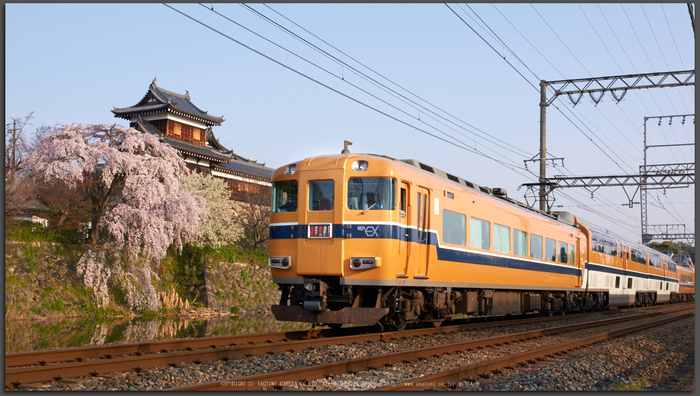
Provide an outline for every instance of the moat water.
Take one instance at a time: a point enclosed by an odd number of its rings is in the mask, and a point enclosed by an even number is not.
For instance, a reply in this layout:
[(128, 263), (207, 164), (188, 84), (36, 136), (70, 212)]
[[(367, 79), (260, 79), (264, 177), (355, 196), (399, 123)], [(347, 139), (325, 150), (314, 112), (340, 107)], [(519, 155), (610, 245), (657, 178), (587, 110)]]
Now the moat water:
[(192, 338), (302, 330), (312, 328), (309, 324), (293, 322), (278, 322), (270, 315), (247, 315), (243, 316), (228, 316), (203, 319), (197, 319), (177, 317), (159, 318), (96, 318), (67, 318), (49, 321), (5, 320), (5, 352), (10, 353), (37, 350), (111, 344), (116, 343), (130, 343), (185, 338)]

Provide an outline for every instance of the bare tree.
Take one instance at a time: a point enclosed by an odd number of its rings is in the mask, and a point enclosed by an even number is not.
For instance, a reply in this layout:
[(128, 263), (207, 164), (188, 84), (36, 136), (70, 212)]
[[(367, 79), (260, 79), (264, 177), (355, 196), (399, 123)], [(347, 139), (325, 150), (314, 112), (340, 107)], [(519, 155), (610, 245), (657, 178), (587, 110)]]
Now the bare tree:
[(12, 179), (16, 174), (20, 172), (23, 167), (25, 159), (29, 151), (29, 147), (28, 140), (25, 129), (29, 122), (33, 116), (32, 112), (23, 118), (17, 117), (13, 117), (11, 123), (6, 124), (5, 149), (5, 175), (6, 181)]
[(242, 225), (244, 229), (244, 234), (238, 243), (240, 248), (256, 251), (262, 251), (267, 250), (269, 237), (269, 219), (271, 210), (270, 205), (271, 201), (271, 197), (269, 189), (260, 189), (254, 193), (248, 193), (243, 195), (236, 204), (236, 222)]
[(34, 195), (34, 184), (26, 177), (22, 173), (25, 164), (25, 160), (30, 150), (30, 146), (27, 139), (26, 128), (33, 116), (33, 112), (23, 118), (17, 117), (13, 117), (11, 123), (6, 124), (5, 147), (5, 217), (6, 221), (11, 221), (12, 217), (19, 215), (27, 203)]

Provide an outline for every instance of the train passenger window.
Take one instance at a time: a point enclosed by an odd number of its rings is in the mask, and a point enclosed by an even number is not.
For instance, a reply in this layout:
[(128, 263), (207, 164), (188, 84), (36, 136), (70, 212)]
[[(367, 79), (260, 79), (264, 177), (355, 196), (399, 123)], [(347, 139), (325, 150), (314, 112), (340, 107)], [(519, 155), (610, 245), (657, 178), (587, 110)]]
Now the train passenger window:
[(447, 210), (443, 210), (443, 242), (463, 246), (466, 244), (466, 216), (464, 215)]
[(309, 193), (308, 195), (309, 199), (309, 210), (314, 211), (324, 211), (333, 210), (334, 206), (334, 180), (322, 180), (320, 181), (310, 181), (308, 189)]
[(530, 241), (530, 257), (537, 259), (543, 259), (543, 239), (540, 235), (531, 234)]
[(591, 231), (592, 245), (592, 251), (598, 252), (618, 257), (618, 245), (615, 239), (601, 233), (595, 231)]
[(628, 279), (628, 283), (627, 288), (630, 289), (632, 288), (633, 280), (631, 277), (629, 278)]
[(620, 288), (620, 276), (618, 276), (616, 277), (615, 288)]
[(298, 186), (298, 182), (295, 180), (290, 180), (286, 181), (281, 181), (273, 182), (272, 191), (272, 213), (295, 212), (297, 208)]
[(401, 188), (400, 197), (401, 203), (400, 201), (400, 206), (401, 216), (405, 218), (406, 213), (407, 197), (407, 191), (405, 188)]
[(630, 247), (631, 260), (634, 262), (646, 265), (646, 254), (642, 251), (633, 247)]
[(672, 272), (676, 272), (676, 263), (673, 261), (669, 261), (668, 264), (668, 271)]
[(659, 282), (660, 290), (663, 290), (663, 282)]
[(545, 238), (545, 259), (549, 261), (556, 261), (556, 241), (553, 240), (548, 238)]
[(494, 241), (494, 251), (502, 253), (510, 253), (510, 228), (508, 227), (497, 224), (494, 224), (494, 233), (493, 237)]
[(661, 268), (661, 261), (659, 256), (653, 254), (649, 254), (649, 262), (652, 267)]
[(569, 264), (574, 265), (575, 265), (576, 261), (575, 260), (575, 252), (574, 245), (569, 245)]
[[(395, 180), (391, 178), (351, 178), (348, 180), (347, 201), (347, 208), (353, 210), (395, 210), (395, 197), (396, 193)], [(405, 196), (403, 198), (405, 205)]]
[(567, 248), (567, 244), (564, 242), (558, 242), (558, 262), (566, 264), (568, 261)]
[(521, 230), (513, 229), (513, 253), (518, 256), (527, 257), (527, 233)]
[(669, 284), (670, 283), (666, 282), (666, 290), (669, 290)]
[(487, 250), (490, 249), (490, 222), (471, 217), (470, 220), (470, 243), (471, 247)]

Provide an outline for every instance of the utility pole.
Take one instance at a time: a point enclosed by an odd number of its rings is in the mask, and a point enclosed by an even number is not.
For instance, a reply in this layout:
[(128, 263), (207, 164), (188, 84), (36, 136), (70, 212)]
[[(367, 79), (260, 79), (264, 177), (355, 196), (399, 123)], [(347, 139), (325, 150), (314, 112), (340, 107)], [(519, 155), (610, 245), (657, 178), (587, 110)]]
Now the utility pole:
[[(674, 117), (682, 118), (682, 123), (685, 123), (686, 117), (693, 117), (693, 124), (694, 122), (694, 114), (681, 114), (683, 115), (656, 116), (644, 117), (643, 140), (643, 166), (640, 170), (641, 181), (640, 190), (641, 229), (642, 235), (642, 242), (646, 244), (656, 237), (648, 233), (648, 200), (647, 193), (649, 188), (647, 186), (647, 176), (652, 169), (647, 166), (647, 149), (657, 147), (690, 146), (694, 146), (694, 143), (657, 145), (647, 145), (647, 121), (650, 119), (658, 119), (660, 124), (663, 118), (668, 118), (670, 123)], [(666, 166), (677, 165), (684, 165), (682, 164), (666, 164)]]
[[(549, 81), (541, 80), (540, 85), (540, 151), (539, 159), (540, 163), (539, 190), (540, 210), (547, 211), (546, 197), (548, 193), (545, 189), (549, 184), (546, 174), (546, 109), (558, 96), (566, 94), (574, 105), (578, 104), (584, 94), (588, 94), (597, 105), (602, 98), (605, 92), (609, 92), (618, 103), (630, 89), (641, 89), (686, 86), (694, 86), (695, 70), (682, 71), (649, 73), (628, 75)], [(554, 94), (548, 100), (546, 91), (549, 86), (554, 90)]]

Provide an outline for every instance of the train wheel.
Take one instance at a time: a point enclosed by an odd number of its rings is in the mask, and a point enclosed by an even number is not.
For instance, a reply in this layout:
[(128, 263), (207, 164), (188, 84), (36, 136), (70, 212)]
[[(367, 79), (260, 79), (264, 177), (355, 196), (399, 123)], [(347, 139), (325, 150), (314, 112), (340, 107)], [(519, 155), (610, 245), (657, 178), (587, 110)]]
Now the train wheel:
[(407, 325), (408, 324), (404, 321), (402, 321), (395, 325), (395, 331), (402, 331), (406, 329)]
[(441, 326), (444, 321), (445, 320), (441, 320), (433, 319), (433, 320), (429, 322), (432, 327), (437, 328)]

